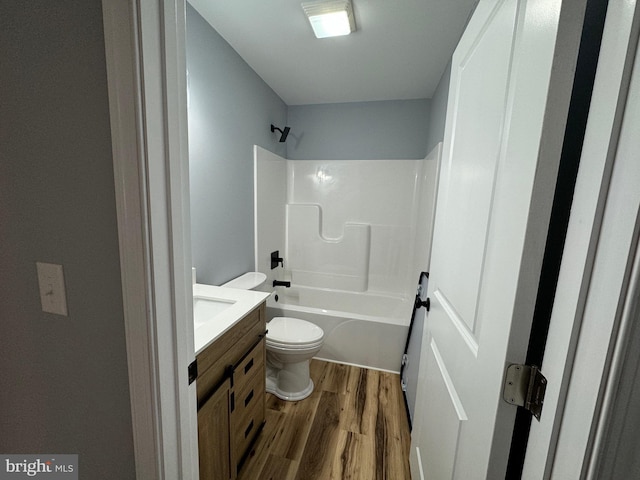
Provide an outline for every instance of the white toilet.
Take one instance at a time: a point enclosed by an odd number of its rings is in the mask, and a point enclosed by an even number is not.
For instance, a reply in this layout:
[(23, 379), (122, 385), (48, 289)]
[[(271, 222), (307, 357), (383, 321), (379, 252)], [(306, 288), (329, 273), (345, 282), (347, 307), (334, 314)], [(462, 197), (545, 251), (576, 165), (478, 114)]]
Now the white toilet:
[[(314, 385), (309, 372), (309, 360), (321, 349), (324, 338), (324, 333), (322, 329), (313, 323), (300, 319), (288, 317), (275, 317), (267, 323), (266, 347), (267, 366), (266, 391), (275, 395), (282, 400), (293, 401), (301, 400), (307, 397), (312, 393)], [(266, 279), (266, 275), (259, 272), (249, 272), (222, 285), (224, 287), (247, 289), (254, 289), (261, 285)]]
[(309, 370), (309, 361), (322, 347), (324, 336), (323, 330), (313, 323), (300, 319), (288, 317), (274, 317), (267, 325), (266, 347), (267, 351), (267, 368), (266, 390), (284, 400), (295, 401), (304, 399), (312, 393), (314, 386)]

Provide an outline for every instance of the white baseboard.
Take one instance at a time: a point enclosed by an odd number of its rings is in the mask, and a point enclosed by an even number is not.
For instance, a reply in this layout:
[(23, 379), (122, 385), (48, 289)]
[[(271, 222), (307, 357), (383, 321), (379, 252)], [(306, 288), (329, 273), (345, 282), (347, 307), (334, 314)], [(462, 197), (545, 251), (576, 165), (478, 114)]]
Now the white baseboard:
[(424, 472), (422, 466), (422, 462), (419, 448), (416, 447), (411, 450), (410, 457), (410, 467), (411, 475), (412, 479), (417, 480), (425, 480)]

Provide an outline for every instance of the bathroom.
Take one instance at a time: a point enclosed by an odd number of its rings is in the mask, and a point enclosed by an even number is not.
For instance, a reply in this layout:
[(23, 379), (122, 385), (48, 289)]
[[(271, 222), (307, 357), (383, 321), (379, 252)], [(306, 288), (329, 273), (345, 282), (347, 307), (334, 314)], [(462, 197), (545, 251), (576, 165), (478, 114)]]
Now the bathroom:
[[(503, 373), (502, 365), (506, 358), (503, 353), (511, 341), (506, 335), (524, 336), (528, 330), (526, 324), (512, 330), (510, 324), (499, 325), (497, 319), (510, 319), (511, 301), (515, 301), (513, 286), (520, 284), (518, 265), (520, 265), (519, 249), (527, 238), (523, 232), (531, 231), (536, 238), (531, 245), (537, 245), (529, 258), (541, 258), (545, 232), (548, 225), (544, 217), (549, 214), (546, 205), (552, 194), (549, 182), (537, 183), (539, 172), (534, 173), (538, 158), (535, 143), (539, 138), (535, 135), (536, 131), (552, 132), (559, 136), (559, 128), (547, 130), (548, 121), (558, 122), (558, 127), (564, 122), (562, 108), (551, 109), (549, 118), (543, 108), (548, 94), (544, 80), (550, 78), (551, 72), (559, 77), (557, 85), (567, 85), (566, 81), (572, 74), (566, 63), (558, 66), (557, 70), (550, 70), (559, 57), (555, 53), (554, 35), (544, 37), (545, 43), (528, 42), (520, 37), (518, 20), (523, 19), (527, 25), (529, 10), (519, 10), (516, 3), (504, 2), (491, 3), (487, 2), (476, 13), (463, 38), (467, 42), (460, 45), (458, 58), (454, 57), (451, 84), (461, 88), (441, 94), (448, 99), (447, 119), (433, 111), (444, 112), (444, 108), (435, 110), (436, 101), (431, 99), (426, 124), (422, 124), (418, 138), (424, 143), (425, 131), (442, 131), (442, 125), (446, 123), (444, 136), (439, 135), (437, 141), (444, 138), (445, 154), (451, 155), (451, 148), (460, 149), (460, 165), (456, 165), (451, 156), (446, 156), (444, 175), (440, 176), (438, 211), (434, 227), (434, 249), (441, 255), (434, 255), (432, 263), (423, 263), (412, 273), (416, 280), (419, 272), (429, 269), (440, 274), (429, 279), (431, 284), (438, 281), (431, 303), (437, 302), (438, 308), (430, 314), (427, 330), (430, 336), (421, 351), (422, 356), (428, 358), (427, 371), (421, 367), (426, 364), (420, 359), (421, 370), (427, 378), (421, 383), (424, 401), (442, 408), (419, 409), (424, 419), (419, 425), (430, 429), (423, 435), (420, 430), (412, 435), (416, 447), (411, 451), (412, 466), (419, 462), (441, 467), (444, 472), (460, 464), (470, 471), (474, 468), (474, 451), (459, 447), (458, 440), (466, 436), (467, 443), (492, 434), (494, 425), (484, 422), (485, 415), (478, 409), (490, 402), (502, 411), (505, 407), (496, 396)], [(249, 242), (254, 237), (253, 258), (244, 255), (246, 266), (229, 273), (215, 281), (208, 275), (206, 263), (198, 252), (202, 245), (213, 243), (211, 234), (193, 240), (193, 259), (197, 268), (206, 270), (198, 276), (198, 283), (222, 283), (246, 271), (257, 269), (271, 276), (270, 280), (291, 281), (291, 286), (272, 284), (281, 303), (267, 305), (273, 312), (302, 317), (303, 309), (289, 308), (308, 293), (307, 286), (326, 290), (335, 285), (341, 271), (306, 268), (311, 264), (324, 267), (330, 248), (321, 241), (330, 244), (344, 232), (342, 241), (347, 244), (347, 239), (357, 237), (356, 233), (348, 237), (347, 228), (350, 222), (353, 227), (375, 226), (377, 220), (370, 221), (359, 218), (336, 221), (334, 216), (343, 210), (331, 211), (328, 207), (332, 200), (322, 196), (321, 188), (313, 187), (313, 181), (330, 187), (337, 165), (343, 166), (341, 162), (371, 162), (371, 166), (382, 167), (386, 161), (401, 163), (399, 159), (426, 160), (435, 145), (421, 145), (419, 153), (405, 151), (406, 145), (416, 145), (409, 139), (391, 152), (385, 149), (395, 137), (389, 125), (395, 125), (403, 133), (412, 133), (404, 122), (410, 117), (406, 113), (397, 113), (414, 101), (335, 103), (331, 104), (293, 105), (286, 108), (285, 118), (267, 114), (262, 118), (255, 114), (255, 97), (244, 95), (251, 100), (250, 115), (241, 115), (244, 120), (256, 125), (256, 138), (263, 135), (263, 140), (245, 142), (244, 151), (235, 156), (226, 153), (221, 157), (224, 166), (232, 158), (254, 159), (256, 172), (261, 170), (260, 156), (271, 157), (272, 173), (279, 170), (281, 175), (266, 173), (264, 177), (281, 179), (261, 186), (262, 175), (255, 175), (253, 184), (245, 184), (246, 199), (254, 193), (254, 205), (246, 204), (244, 219), (249, 225), (243, 238), (236, 233), (231, 240)], [(359, 255), (366, 257), (366, 249), (357, 248), (349, 259), (348, 277), (340, 280), (356, 281), (349, 288), (362, 291), (373, 284), (374, 277), (367, 274), (377, 273), (372, 262), (366, 264)], [(285, 223), (284, 235), (279, 225), (266, 228), (268, 237), (282, 236), (278, 242), (265, 241), (269, 248), (262, 248), (260, 205), (275, 203), (273, 199), (285, 207), (286, 215), (275, 219), (273, 223)], [(486, 360), (491, 364), (492, 374), (491, 386), (483, 391), (486, 401), (476, 401), (470, 387), (481, 378), (481, 362)], [(297, 254), (298, 245), (291, 242), (297, 237), (321, 244), (324, 253), (318, 258), (309, 258)], [(197, 83), (196, 66), (193, 70), (187, 47), (187, 63), (189, 82), (190, 106), (197, 103), (194, 122), (199, 122), (205, 114), (191, 89)], [(228, 112), (240, 111), (241, 98), (232, 98), (233, 88), (224, 92), (226, 99), (216, 107), (225, 114), (224, 123), (234, 116)], [(352, 350), (357, 350), (359, 338), (375, 337), (372, 324), (381, 322), (370, 322), (364, 329), (350, 336), (339, 334), (345, 341), (341, 348), (355, 346)], [(512, 44), (504, 41), (504, 37), (487, 35), (487, 42), (474, 43), (487, 32), (496, 33), (491, 29), (485, 30), (482, 18), (490, 23), (494, 20), (506, 30), (497, 29), (503, 34), (519, 40)], [(370, 359), (344, 359), (339, 348), (333, 348), (331, 352), (318, 353), (320, 358), (367, 366)], [(212, 214), (207, 208), (209, 203), (201, 201), (208, 196), (196, 194), (195, 202), (204, 212), (204, 216), (192, 211), (192, 221), (197, 231), (199, 220), (205, 224)], [(533, 287), (537, 282), (537, 269), (522, 271), (522, 275), (533, 277), (522, 281), (522, 294), (529, 298), (536, 297)], [(539, 57), (539, 63), (524, 62), (521, 70), (516, 69), (512, 78), (512, 54), (510, 45), (518, 47), (516, 59), (525, 58), (534, 54)], [(513, 131), (503, 122), (504, 115), (510, 115), (512, 107), (527, 118), (526, 122), (515, 123)], [(267, 129), (267, 125), (291, 128), (285, 147), (278, 145), (279, 132)], [(499, 340), (500, 348), (479, 349), (480, 333), (485, 333), (493, 340)], [(245, 129), (245, 122), (241, 122), (225, 135), (216, 139), (218, 143), (233, 137), (239, 129)], [(514, 96), (510, 81), (523, 86), (532, 95)], [(417, 253), (410, 246), (405, 250), (391, 248), (383, 253), (392, 256), (399, 250), (411, 258)], [(212, 174), (197, 174), (192, 171), (192, 183), (211, 181)], [(370, 247), (373, 252), (376, 240), (372, 235), (368, 244), (364, 233), (360, 232), (361, 238), (355, 242)], [(526, 158), (527, 168), (510, 169), (509, 162)], [(512, 145), (520, 153), (503, 161), (504, 149)], [(214, 226), (229, 225), (230, 216), (224, 211), (224, 218), (215, 220)], [(544, 175), (552, 175), (553, 162), (542, 164)], [(266, 262), (275, 250), (276, 266), (273, 272)], [(209, 138), (215, 138), (220, 125), (216, 125), (204, 134)], [(331, 321), (317, 319), (327, 328), (328, 338), (333, 333)], [(227, 55), (224, 59), (226, 73), (233, 69), (233, 62)], [(337, 245), (330, 245), (339, 260), (346, 258), (344, 251), (337, 251)], [(452, 217), (440, 216), (441, 208), (453, 208)], [(435, 441), (432, 432), (446, 432), (446, 439)], [(545, 144), (545, 148), (557, 149), (562, 140)], [(463, 99), (466, 109), (455, 106), (458, 94)], [(371, 350), (378, 350), (386, 342), (377, 342), (374, 338)], [(262, 100), (262, 104), (279, 104), (267, 90), (270, 101)], [(328, 309), (320, 302), (318, 309), (345, 311), (332, 305)], [(216, 187), (212, 182), (204, 186), (203, 191), (215, 191)], [(196, 141), (192, 153), (202, 153), (201, 144)], [(542, 215), (531, 215), (532, 226), (527, 224), (531, 212), (529, 206)], [(486, 451), (482, 453), (484, 465), (488, 468), (489, 456)], [(482, 54), (465, 57), (464, 53), (475, 52), (477, 45)], [(237, 199), (239, 187), (225, 197)], [(532, 147), (523, 158), (520, 152), (525, 145)], [(486, 68), (486, 63), (497, 61), (497, 69)], [(396, 342), (392, 335), (382, 333), (380, 337)], [(557, 48), (562, 48), (571, 49), (570, 44), (559, 42)], [(460, 378), (452, 381), (448, 371), (454, 371)], [(246, 79), (236, 80), (234, 85), (247, 85)], [(315, 225), (313, 235), (304, 237), (310, 230), (308, 225)], [(407, 277), (411, 277), (410, 266), (402, 268)], [(479, 169), (474, 159), (487, 160)], [(373, 363), (373, 367), (391, 370), (388, 366)], [(211, 83), (205, 74), (204, 86), (210, 89)], [(364, 203), (370, 202), (366, 191), (362, 191)], [(416, 239), (415, 230), (403, 239)], [(496, 281), (496, 288), (490, 288), (489, 278)], [(485, 266), (492, 276), (483, 278)], [(567, 35), (576, 35), (576, 29), (568, 29)], [(359, 188), (352, 185), (346, 192), (351, 193)], [(468, 122), (457, 122), (458, 113)], [(555, 150), (549, 156), (555, 159), (560, 154)], [(245, 171), (251, 171), (251, 162), (246, 162)], [(424, 445), (418, 448), (419, 438), (424, 438)], [(519, 195), (524, 192), (533, 192), (531, 197)], [(448, 84), (447, 73), (440, 86)], [(228, 200), (220, 198), (218, 204), (225, 205)], [(549, 23), (551, 29), (557, 27), (555, 20)], [(286, 185), (279, 188), (269, 189), (274, 184)], [(487, 124), (477, 129), (480, 119)], [(312, 183), (299, 183), (301, 179), (312, 180)], [(326, 223), (329, 233), (325, 233), (325, 213), (328, 218)], [(298, 231), (296, 225), (303, 225), (306, 230)], [(404, 262), (387, 262), (395, 267)], [(373, 256), (375, 261), (381, 260), (385, 266), (385, 259)], [(354, 119), (354, 110), (363, 116)], [(253, 83), (253, 93), (261, 87)], [(485, 300), (485, 295), (491, 295), (493, 301)], [(524, 39), (530, 32), (524, 27)], [(230, 222), (239, 222), (237, 214)], [(232, 249), (224, 252), (229, 259)], [(500, 292), (507, 292), (508, 302)], [(246, 72), (247, 68), (241, 64), (239, 69)], [(225, 267), (221, 266), (215, 272), (222, 272)], [(450, 293), (443, 295), (443, 286)], [(344, 145), (357, 147), (352, 151)], [(328, 137), (337, 142), (325, 142)], [(410, 122), (415, 125), (420, 123), (414, 119)], [(502, 134), (507, 145), (503, 148)], [(410, 295), (408, 286), (403, 292)], [(384, 107), (382, 114), (376, 107)], [(254, 221), (253, 225), (247, 221), (250, 217)], [(462, 367), (463, 362), (473, 368)], [(449, 474), (443, 473), (442, 478), (448, 478)], [(468, 429), (477, 428), (477, 434)], [(532, 30), (536, 22), (532, 17)], [(282, 55), (284, 50), (278, 49), (278, 54)], [(518, 318), (531, 318), (526, 314)], [(301, 301), (303, 308), (309, 304)], [(202, 45), (202, 38), (195, 41)], [(285, 196), (282, 202), (277, 196)], [(534, 185), (540, 190), (532, 191)], [(328, 276), (333, 281), (326, 283)], [(260, 85), (260, 79), (253, 78)], [(430, 302), (424, 301), (427, 308)], [(373, 152), (365, 150), (371, 147)], [(429, 258), (428, 252), (423, 258)], [(444, 189), (442, 182), (447, 182)], [(397, 217), (402, 215), (395, 211)]]
[[(188, 367), (193, 360), (191, 263), (188, 191), (184, 200), (186, 141), (181, 142), (186, 116), (171, 107), (186, 105), (186, 69), (174, 44), (184, 38), (183, 1), (44, 1), (2, 3), (3, 96), (2, 189), (3, 254), (1, 259), (2, 377), (1, 440), (3, 453), (52, 452), (79, 454), (80, 470), (98, 478), (197, 478), (195, 382), (188, 385)], [(547, 465), (574, 473), (558, 477), (577, 478), (589, 457), (587, 442), (598, 413), (595, 403), (608, 380), (597, 381), (616, 335), (616, 308), (624, 302), (620, 292), (633, 265), (625, 258), (635, 234), (637, 208), (618, 203), (630, 192), (637, 201), (637, 154), (624, 163), (605, 155), (591, 155), (587, 178), (579, 175), (582, 213), (606, 200), (607, 208), (589, 222), (571, 218), (569, 233), (575, 246), (569, 253), (576, 264), (591, 260), (605, 275), (591, 276), (577, 268), (561, 278), (556, 303), (570, 312), (552, 326), (562, 331), (553, 337), (557, 371), (571, 374), (571, 384), (550, 382), (543, 416), (536, 433), (543, 448), (530, 450), (542, 460), (528, 463), (535, 472), (526, 478), (543, 478)], [(638, 9), (635, 2), (608, 2), (618, 21), (607, 22), (601, 55), (604, 78), (594, 88), (598, 118), (589, 150), (615, 151), (622, 121), (618, 109), (637, 113), (637, 75), (631, 75), (637, 41)], [(232, 150), (230, 157), (251, 159), (255, 142), (287, 158), (295, 135), (282, 146), (268, 129), (270, 124), (315, 132), (319, 129), (288, 120), (285, 107), (277, 106), (280, 117), (250, 114), (234, 126), (241, 129), (254, 124), (255, 137), (238, 156)], [(433, 450), (441, 459), (455, 451), (455, 434), (443, 435), (487, 417), (487, 410), (459, 410), (460, 402), (437, 409), (429, 422), (448, 428), (431, 428)], [(63, 266), (68, 316), (42, 311), (35, 260)], [(540, 68), (532, 61), (549, 43), (549, 35), (540, 35), (520, 66), (532, 79)], [(543, 98), (524, 95), (512, 107), (528, 120), (540, 113)], [(490, 3), (523, 6), (522, 15), (543, 5), (560, 6), (560, 2), (521, 1)], [(542, 437), (563, 424), (554, 459)], [(254, 252), (248, 251), (245, 264), (216, 281), (222, 282), (252, 267)], [(385, 133), (398, 134), (392, 122), (373, 131), (381, 149)], [(567, 363), (573, 351), (564, 343), (581, 332), (574, 366)], [(442, 83), (431, 103), (431, 128), (439, 99), (446, 97)], [(487, 442), (460, 447), (460, 455), (486, 450)], [(436, 285), (436, 255), (432, 255), (429, 289)], [(450, 393), (442, 382), (429, 389), (435, 396)], [(286, 46), (273, 42), (274, 55), (286, 55)], [(446, 348), (437, 347), (442, 359), (454, 368)], [(601, 187), (613, 171), (611, 187), (604, 198)], [(574, 299), (588, 288), (588, 307)], [(562, 2), (569, 9), (596, 2)], [(435, 380), (439, 372), (434, 363), (426, 371)], [(499, 475), (468, 475), (464, 478), (505, 478)], [(468, 408), (487, 405), (473, 396)], [(231, 119), (237, 108), (238, 100), (226, 112)], [(429, 318), (438, 314), (434, 296)], [(234, 211), (220, 222), (238, 220)], [(516, 409), (499, 399), (501, 410)], [(229, 136), (222, 137), (219, 148), (227, 147)], [(500, 302), (484, 302), (483, 307), (495, 308)], [(566, 90), (553, 98), (567, 101)], [(567, 84), (553, 79), (554, 90)], [(566, 402), (556, 394), (568, 389)], [(560, 46), (578, 44), (573, 37)], [(581, 13), (572, 11), (566, 16), (572, 20)], [(471, 276), (455, 274), (464, 281)]]
[[(433, 98), (375, 101), (338, 101), (307, 105), (287, 105), (248, 65), (190, 4), (187, 8), (187, 52), (192, 256), (198, 284), (220, 285), (255, 269), (267, 274), (267, 281), (260, 289), (277, 292), (267, 302), (267, 319), (274, 315), (302, 318), (322, 326), (326, 338), (318, 358), (397, 373), (401, 366), (419, 274), (427, 269), (439, 143), (443, 138), (448, 80), (447, 64), (443, 63)], [(295, 257), (295, 245), (307, 244), (305, 234), (291, 226), (297, 220), (303, 223), (315, 214), (303, 210), (310, 204), (323, 205), (312, 221), (316, 224), (315, 238), (347, 238), (345, 223), (365, 223), (372, 235), (342, 254), (326, 252), (343, 266), (354, 260), (352, 283), (344, 284), (345, 275), (303, 279), (305, 285), (320, 285), (312, 292), (337, 290), (330, 299), (321, 298), (316, 309), (282, 310), (282, 306), (299, 300), (302, 274), (301, 259)], [(338, 294), (370, 312), (359, 311), (346, 320)], [(277, 250), (284, 263), (271, 270), (268, 256)], [(270, 125), (290, 128), (286, 142), (280, 142), (281, 132), (271, 132)], [(318, 182), (307, 185), (303, 179), (314, 177), (330, 187), (313, 191)], [(271, 286), (274, 279), (291, 281), (291, 288)], [(338, 311), (335, 317), (318, 316), (318, 311)], [(408, 393), (412, 409), (416, 389)], [(336, 242), (320, 242), (331, 249)], [(274, 212), (264, 210), (275, 202)], [(322, 217), (322, 232), (316, 229)]]

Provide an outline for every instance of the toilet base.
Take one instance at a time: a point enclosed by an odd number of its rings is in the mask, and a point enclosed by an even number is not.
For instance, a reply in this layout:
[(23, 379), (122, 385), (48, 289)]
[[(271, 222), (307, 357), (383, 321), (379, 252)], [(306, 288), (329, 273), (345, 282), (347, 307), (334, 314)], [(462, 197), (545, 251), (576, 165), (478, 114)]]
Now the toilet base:
[(309, 360), (276, 366), (272, 363), (268, 351), (267, 356), (267, 366), (266, 391), (285, 401), (298, 401), (307, 398), (313, 392), (314, 384), (309, 374)]
[(267, 378), (266, 387), (266, 392), (270, 393), (274, 395), (282, 400), (287, 401), (297, 401), (302, 400), (310, 396), (313, 391), (314, 387), (313, 381), (310, 378), (309, 385), (305, 389), (299, 392), (286, 392), (279, 390), (276, 384), (275, 380)]

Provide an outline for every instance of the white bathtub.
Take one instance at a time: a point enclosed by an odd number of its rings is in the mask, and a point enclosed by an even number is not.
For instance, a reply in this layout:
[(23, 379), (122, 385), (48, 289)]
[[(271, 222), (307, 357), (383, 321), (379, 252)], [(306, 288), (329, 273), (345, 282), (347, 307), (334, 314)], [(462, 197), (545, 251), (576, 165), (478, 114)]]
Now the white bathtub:
[[(310, 321), (321, 327), (325, 333), (324, 345), (315, 358), (399, 373), (413, 305), (413, 299), (404, 299), (399, 297), (293, 286), (289, 288), (280, 287), (267, 299), (267, 320), (277, 316), (286, 316), (299, 318)], [(275, 293), (279, 300), (275, 302)]]

